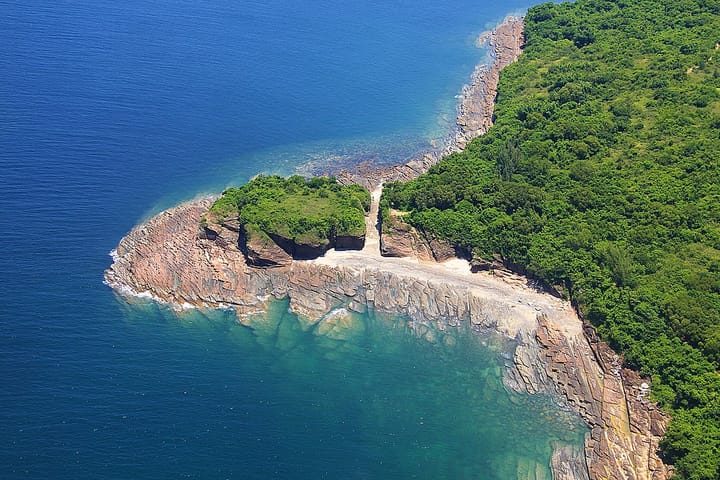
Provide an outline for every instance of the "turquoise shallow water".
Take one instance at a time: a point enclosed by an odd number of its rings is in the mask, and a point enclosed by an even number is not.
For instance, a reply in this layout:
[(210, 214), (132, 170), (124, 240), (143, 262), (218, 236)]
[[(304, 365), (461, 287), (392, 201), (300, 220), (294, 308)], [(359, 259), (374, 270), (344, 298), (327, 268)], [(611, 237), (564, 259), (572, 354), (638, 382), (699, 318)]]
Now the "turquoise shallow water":
[[(550, 477), (548, 462), (554, 442), (579, 443), (585, 430), (575, 416), (559, 410), (549, 397), (509, 394), (501, 383), (501, 372), (507, 361), (507, 344), (499, 338), (483, 336), (461, 329), (419, 338), (403, 316), (352, 314), (349, 321), (325, 322), (309, 327), (288, 310), (287, 301), (274, 302), (267, 313), (244, 319), (241, 326), (232, 314), (190, 311), (177, 315), (140, 300), (127, 310), (130, 321), (140, 330), (151, 312), (165, 317), (167, 334), (201, 339), (208, 357), (200, 368), (210, 368), (213, 380), (177, 393), (180, 398), (187, 396), (232, 397), (236, 402), (217, 407), (223, 412), (201, 433), (214, 444), (219, 438), (230, 442), (236, 460), (225, 459), (218, 472), (231, 472), (252, 460), (253, 470), (244, 472), (247, 478), (446, 478), (480, 478), (493, 479), (522, 478), (523, 472), (540, 472)], [(228, 370), (217, 379), (217, 370), (224, 364)]]
[(484, 53), (473, 47), (473, 37), (509, 12), (528, 7), (525, 2), (328, 2), (196, 0), (0, 2), (0, 250), (0, 478), (384, 478), (506, 478), (522, 457), (546, 466), (552, 439), (579, 439), (566, 423), (543, 420), (558, 413), (547, 400), (510, 396), (499, 387), (498, 367), (504, 360), (467, 335), (453, 347), (418, 340), (400, 324), (362, 318), (361, 336), (338, 340), (302, 331), (280, 302), (271, 314), (273, 329), (242, 327), (229, 312), (174, 314), (159, 306), (124, 302), (102, 283), (102, 274), (119, 239), (142, 218), (202, 192), (216, 191), (262, 172), (290, 173), (303, 168), (352, 159), (400, 160), (416, 153), (444, 131), (452, 115), (454, 96)]

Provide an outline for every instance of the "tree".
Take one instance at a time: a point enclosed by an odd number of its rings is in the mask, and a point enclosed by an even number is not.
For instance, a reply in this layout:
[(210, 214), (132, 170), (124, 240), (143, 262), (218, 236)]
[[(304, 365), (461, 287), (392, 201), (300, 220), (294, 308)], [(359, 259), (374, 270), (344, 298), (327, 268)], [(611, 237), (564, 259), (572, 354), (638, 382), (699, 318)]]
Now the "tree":
[(521, 156), (522, 155), (516, 140), (510, 140), (505, 142), (498, 152), (496, 159), (496, 169), (501, 178), (506, 181), (510, 181), (520, 162)]

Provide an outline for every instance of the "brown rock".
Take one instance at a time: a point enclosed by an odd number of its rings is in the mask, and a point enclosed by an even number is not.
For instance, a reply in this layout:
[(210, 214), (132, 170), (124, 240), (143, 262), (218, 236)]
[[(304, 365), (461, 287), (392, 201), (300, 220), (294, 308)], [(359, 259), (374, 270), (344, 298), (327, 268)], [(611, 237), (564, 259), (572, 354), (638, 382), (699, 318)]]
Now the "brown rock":
[(251, 228), (243, 228), (240, 238), (241, 249), (243, 248), (249, 264), (261, 267), (269, 267), (286, 266), (290, 264), (292, 260), (291, 255), (281, 248), (268, 236), (264, 232), (255, 230)]
[[(661, 462), (658, 456), (659, 443), (668, 419), (660, 416), (653, 426), (653, 414), (659, 411), (647, 401), (640, 398), (632, 392), (639, 392), (642, 383), (637, 373), (620, 368), (621, 360), (607, 345), (599, 341), (590, 326), (584, 329), (586, 341), (571, 344), (551, 329), (542, 327), (547, 320), (541, 318), (537, 336), (539, 342), (552, 358), (550, 363), (555, 366), (546, 372), (556, 385), (565, 385), (561, 393), (576, 407), (588, 424), (592, 426), (585, 451), (590, 479), (668, 479), (673, 470)], [(569, 351), (576, 362), (567, 363)]]
[[(587, 328), (583, 329), (570, 308), (557, 299), (537, 293), (514, 300), (519, 288), (496, 279), (488, 291), (473, 283), (465, 285), (462, 275), (452, 284), (425, 279), (411, 269), (411, 264), (404, 264), (402, 273), (367, 267), (360, 263), (348, 266), (296, 261), (270, 269), (250, 267), (238, 246), (225, 238), (235, 232), (218, 227), (213, 238), (197, 230), (200, 219), (213, 200), (203, 199), (165, 211), (134, 229), (119, 244), (114, 263), (106, 273), (107, 283), (121, 291), (148, 292), (157, 298), (170, 302), (214, 307), (231, 304), (241, 315), (263, 309), (266, 298), (289, 297), (291, 309), (300, 315), (307, 329), (312, 328), (330, 312), (344, 308), (350, 311), (362, 311), (364, 305), (380, 311), (405, 313), (425, 339), (445, 338), (442, 332), (464, 323), (479, 328), (492, 329), (517, 342), (514, 367), (506, 372), (505, 384), (520, 391), (550, 393), (565, 399), (567, 405), (580, 414), (591, 428), (585, 447), (586, 470), (590, 479), (666, 479), (672, 471), (657, 456), (658, 445), (668, 420), (641, 394), (645, 382), (634, 373), (621, 368), (621, 360)], [(576, 457), (560, 456), (556, 478), (580, 478)], [(558, 317), (550, 321), (548, 313)], [(536, 318), (536, 308), (542, 313)]]
[(421, 260), (433, 260), (434, 256), (431, 248), (428, 244), (415, 228), (403, 220), (401, 215), (397, 211), (390, 210), (389, 218), (383, 218), (381, 224), (380, 248), (382, 256), (395, 257), (406, 257), (417, 258)]
[(431, 239), (427, 240), (427, 244), (428, 244), (433, 256), (436, 261), (441, 262), (458, 257), (456, 254), (456, 249), (447, 241), (435, 238)]

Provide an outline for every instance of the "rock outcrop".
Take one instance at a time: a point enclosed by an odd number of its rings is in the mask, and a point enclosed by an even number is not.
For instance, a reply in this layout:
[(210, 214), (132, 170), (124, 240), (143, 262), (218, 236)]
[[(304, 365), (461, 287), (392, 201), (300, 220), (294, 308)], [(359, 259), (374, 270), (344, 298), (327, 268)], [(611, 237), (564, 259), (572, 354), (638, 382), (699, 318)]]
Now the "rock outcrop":
[(266, 267), (285, 266), (290, 264), (293, 258), (291, 254), (279, 246), (279, 244), (262, 231), (255, 231), (250, 227), (244, 226), (241, 230), (239, 238), (239, 247), (245, 254), (247, 261), (252, 265), (260, 267)]
[(456, 248), (444, 240), (429, 236), (424, 232), (419, 231), (414, 227), (403, 220), (401, 215), (396, 212), (391, 211), (388, 218), (383, 220), (381, 226), (380, 247), (382, 255), (388, 257), (410, 257), (425, 261), (432, 260), (440, 262), (463, 256)]
[(549, 380), (536, 384), (537, 378), (528, 377), (529, 390), (541, 389), (551, 385), (566, 398), (569, 403), (582, 417), (591, 429), (590, 435), (586, 436), (585, 453), (589, 479), (667, 479), (672, 472), (658, 459), (659, 442), (664, 434), (669, 419), (644, 397), (648, 394), (649, 385), (641, 381), (637, 373), (622, 368), (620, 359), (609, 347), (598, 339), (591, 327), (585, 325), (583, 335), (575, 338), (562, 337), (546, 316), (539, 316), (536, 337), (541, 365), (548, 365), (540, 375), (547, 375)]
[(390, 210), (387, 215), (387, 218), (382, 219), (380, 243), (380, 249), (383, 256), (392, 257), (413, 257), (423, 260), (432, 260), (434, 257), (430, 247), (423, 237), (413, 226), (402, 220), (402, 216), (398, 212)]
[(275, 234), (270, 234), (251, 224), (240, 224), (236, 217), (220, 220), (208, 212), (203, 217), (201, 221), (202, 228), (200, 234), (202, 238), (215, 241), (219, 244), (235, 244), (243, 253), (247, 262), (252, 266), (269, 268), (289, 265), (293, 259), (303, 260), (316, 258), (322, 255), (331, 248), (361, 250), (365, 243), (365, 234), (359, 235), (332, 235), (326, 239), (316, 239), (311, 242), (305, 242)]
[[(409, 258), (387, 258), (356, 251), (332, 251), (313, 261), (295, 261), (272, 269), (250, 267), (235, 242), (218, 234), (212, 240), (198, 224), (213, 200), (205, 198), (165, 211), (134, 229), (120, 243), (114, 255), (115, 261), (106, 274), (107, 283), (121, 291), (143, 294), (178, 305), (233, 308), (242, 316), (265, 308), (268, 298), (290, 298), (290, 307), (308, 327), (344, 311), (364, 312), (368, 309), (406, 314), (417, 334), (435, 342), (459, 328), (497, 332), (516, 343), (513, 361), (503, 376), (506, 386), (520, 392), (553, 394), (584, 418), (590, 429), (583, 456), (560, 445), (552, 459), (555, 478), (594, 479), (666, 479), (669, 471), (657, 457), (657, 447), (668, 420), (646, 400), (647, 387), (634, 375), (621, 369), (617, 357), (585, 329), (569, 303), (526, 286), (519, 278), (502, 280), (486, 272), (470, 273), (470, 263), (455, 259), (445, 263), (423, 262)], [(328, 324), (342, 323), (341, 315)]]
[(522, 18), (512, 17), (507, 17), (498, 27), (491, 31), (482, 33), (477, 40), (478, 46), (487, 46), (491, 55), (491, 62), (487, 65), (477, 65), (471, 77), (471, 82), (463, 88), (457, 119), (458, 128), (454, 140), (446, 147), (445, 154), (463, 150), (471, 140), (486, 133), (493, 123), (494, 102), (497, 95), (500, 75), (500, 71), (517, 60), (524, 44), (524, 22)]

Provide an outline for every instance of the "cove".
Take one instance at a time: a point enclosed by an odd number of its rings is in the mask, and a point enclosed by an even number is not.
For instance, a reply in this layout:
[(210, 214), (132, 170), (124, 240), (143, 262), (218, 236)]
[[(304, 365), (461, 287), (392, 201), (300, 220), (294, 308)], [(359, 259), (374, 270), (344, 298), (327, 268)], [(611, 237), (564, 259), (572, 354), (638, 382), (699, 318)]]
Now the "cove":
[[(242, 470), (244, 478), (468, 478), (500, 479), (517, 478), (551, 478), (550, 457), (556, 443), (580, 445), (587, 429), (576, 415), (559, 409), (551, 397), (521, 395), (510, 392), (502, 385), (502, 371), (512, 359), (509, 342), (498, 337), (468, 330), (420, 336), (407, 317), (374, 313), (353, 314), (348, 322), (330, 327), (322, 324), (309, 328), (288, 310), (288, 301), (272, 301), (266, 312), (243, 318), (241, 325), (231, 312), (190, 310), (179, 313), (140, 299), (127, 306), (127, 314), (139, 329), (151, 328), (146, 318), (161, 317), (170, 337), (183, 336), (199, 344), (182, 352), (182, 364), (198, 363), (207, 378), (182, 396), (180, 409), (200, 408), (201, 404), (217, 404), (207, 413), (211, 421), (201, 427), (199, 419), (173, 428), (184, 443), (174, 455), (177, 473), (201, 476), (204, 468), (222, 475)], [(225, 453), (221, 462), (210, 466), (218, 448)]]

